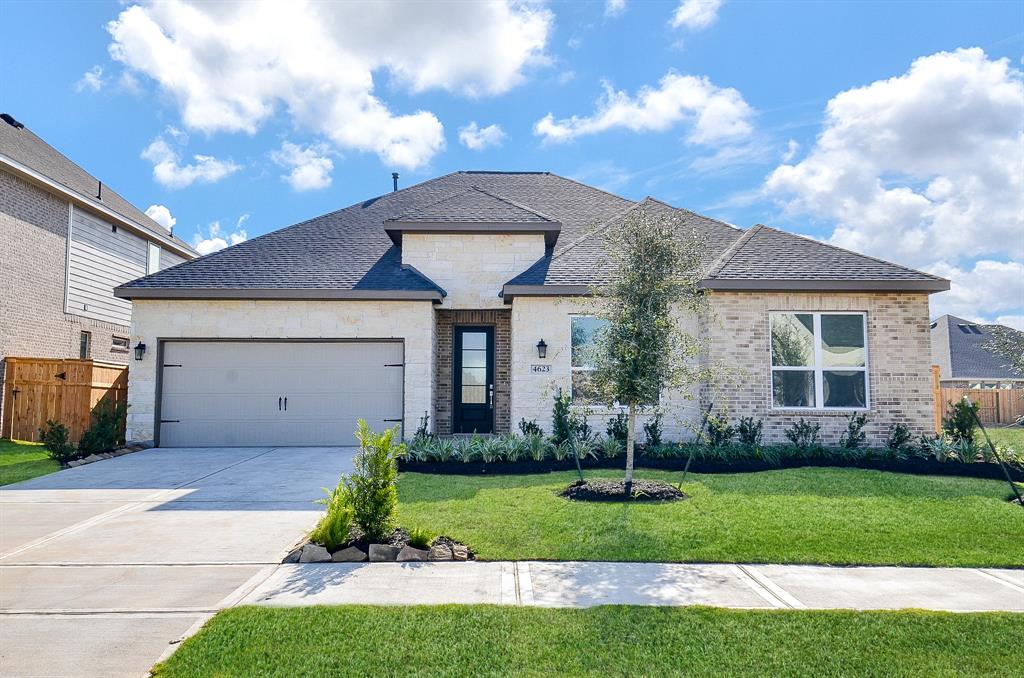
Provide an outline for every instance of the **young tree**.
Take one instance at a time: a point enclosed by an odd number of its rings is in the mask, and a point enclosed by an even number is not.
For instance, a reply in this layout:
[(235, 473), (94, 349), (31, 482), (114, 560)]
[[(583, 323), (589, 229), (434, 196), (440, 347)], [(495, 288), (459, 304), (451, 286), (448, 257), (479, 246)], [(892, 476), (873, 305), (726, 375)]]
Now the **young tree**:
[(993, 326), (988, 329), (992, 337), (983, 344), (984, 348), (1005, 360), (1004, 367), (1024, 377), (1024, 332), (1004, 326)]
[(621, 224), (614, 224), (606, 229), (604, 246), (609, 265), (610, 283), (595, 292), (595, 314), (606, 321), (594, 341), (592, 383), (594, 390), (605, 403), (617, 402), (627, 409), (625, 493), (630, 496), (632, 490), (637, 411), (657, 404), (661, 393), (667, 389), (688, 390), (708, 379), (708, 370), (699, 365), (697, 359), (701, 351), (701, 340), (683, 330), (682, 319), (688, 315), (704, 316), (707, 310), (707, 299), (700, 285), (703, 242), (696, 232), (686, 227), (674, 211), (649, 199), (630, 212)]

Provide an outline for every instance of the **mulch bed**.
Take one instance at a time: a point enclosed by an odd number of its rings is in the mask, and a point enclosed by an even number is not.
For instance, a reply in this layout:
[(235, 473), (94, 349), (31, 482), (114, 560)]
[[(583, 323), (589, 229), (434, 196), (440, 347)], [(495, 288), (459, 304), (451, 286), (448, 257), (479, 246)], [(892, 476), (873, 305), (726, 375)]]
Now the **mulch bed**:
[[(350, 540), (341, 547), (342, 549), (354, 546), (364, 551), (368, 551), (372, 543), (401, 547), (408, 545), (409, 535), (408, 531), (403, 528), (395, 529), (386, 539), (374, 541), (366, 538), (357, 525), (352, 525), (350, 532)], [(457, 545), (466, 546), (470, 560), (475, 560), (476, 556), (472, 549), (462, 543), (442, 535), (434, 539), (431, 545), (445, 545), (452, 547)]]
[(685, 499), (687, 495), (674, 486), (661, 481), (643, 480), (634, 480), (632, 484), (632, 496), (628, 497), (625, 493), (625, 482), (621, 480), (600, 480), (596, 481), (577, 481), (566, 488), (559, 496), (576, 501), (631, 501), (636, 502), (675, 501)]

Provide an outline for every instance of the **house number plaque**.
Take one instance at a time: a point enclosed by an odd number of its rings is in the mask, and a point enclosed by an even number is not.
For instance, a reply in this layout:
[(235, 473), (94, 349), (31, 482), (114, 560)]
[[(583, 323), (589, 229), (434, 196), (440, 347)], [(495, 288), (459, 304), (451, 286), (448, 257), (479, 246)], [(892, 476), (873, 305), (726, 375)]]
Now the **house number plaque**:
[(551, 365), (545, 364), (531, 364), (531, 373), (551, 373)]

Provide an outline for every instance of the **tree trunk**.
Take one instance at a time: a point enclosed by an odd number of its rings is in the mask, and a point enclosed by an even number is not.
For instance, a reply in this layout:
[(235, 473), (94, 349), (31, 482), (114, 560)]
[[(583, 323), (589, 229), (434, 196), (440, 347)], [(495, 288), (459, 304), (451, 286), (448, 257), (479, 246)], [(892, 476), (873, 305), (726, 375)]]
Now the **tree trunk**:
[(633, 479), (635, 436), (636, 414), (635, 405), (629, 402), (628, 409), (628, 427), (626, 451), (626, 463), (625, 484), (624, 491), (627, 497), (631, 497)]

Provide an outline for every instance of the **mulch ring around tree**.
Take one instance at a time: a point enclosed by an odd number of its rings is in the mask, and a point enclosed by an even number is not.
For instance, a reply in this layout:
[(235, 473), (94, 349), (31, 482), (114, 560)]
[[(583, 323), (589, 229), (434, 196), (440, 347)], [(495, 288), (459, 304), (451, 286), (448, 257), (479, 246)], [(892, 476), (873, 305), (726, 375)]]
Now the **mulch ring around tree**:
[(646, 502), (669, 501), (676, 501), (688, 498), (686, 494), (674, 486), (662, 481), (644, 480), (633, 480), (631, 497), (626, 497), (624, 480), (598, 480), (594, 481), (578, 481), (570, 485), (559, 495), (573, 501), (604, 501), (609, 502), (620, 501)]

